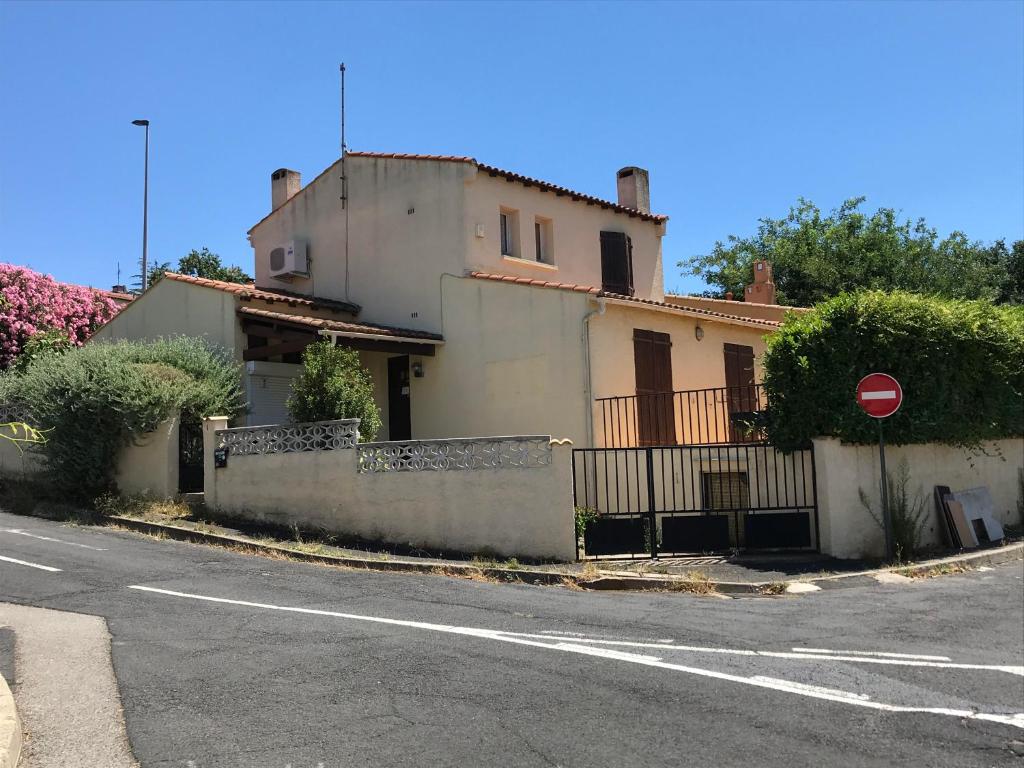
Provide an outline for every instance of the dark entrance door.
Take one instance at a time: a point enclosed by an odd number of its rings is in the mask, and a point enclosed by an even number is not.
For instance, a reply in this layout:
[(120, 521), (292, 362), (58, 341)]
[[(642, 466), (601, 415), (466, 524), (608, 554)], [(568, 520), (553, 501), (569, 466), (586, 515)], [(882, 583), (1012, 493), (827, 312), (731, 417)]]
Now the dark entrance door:
[(179, 426), (179, 444), (178, 448), (179, 478), (179, 493), (196, 493), (203, 492), (204, 488), (203, 462), (204, 454), (202, 427), (200, 422), (183, 418)]
[(748, 414), (758, 410), (758, 400), (755, 385), (754, 356), (753, 350), (750, 346), (725, 343), (724, 348), (727, 414), (729, 421), (729, 442), (742, 442), (750, 439), (749, 429), (733, 424), (733, 414)]
[(388, 358), (388, 398), (389, 420), (389, 441), (411, 440), (410, 376), (408, 355)]
[(636, 409), (636, 418), (639, 446), (672, 445), (676, 444), (676, 435), (672, 385), (671, 356), (671, 340), (668, 334), (634, 328), (634, 356), (637, 400)]

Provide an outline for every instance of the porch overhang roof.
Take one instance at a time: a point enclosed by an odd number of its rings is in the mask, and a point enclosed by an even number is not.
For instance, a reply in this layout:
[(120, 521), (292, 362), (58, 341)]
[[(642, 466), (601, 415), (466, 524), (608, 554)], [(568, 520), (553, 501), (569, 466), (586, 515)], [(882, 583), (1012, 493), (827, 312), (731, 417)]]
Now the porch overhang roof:
[(388, 351), (429, 356), (434, 356), (436, 347), (444, 343), (443, 337), (430, 332), (365, 323), (357, 323), (333, 320), (301, 314), (282, 313), (245, 306), (236, 308), (236, 315), (245, 323), (278, 326), (293, 331), (300, 331), (313, 336), (322, 336), (330, 338), (337, 344), (367, 351)]

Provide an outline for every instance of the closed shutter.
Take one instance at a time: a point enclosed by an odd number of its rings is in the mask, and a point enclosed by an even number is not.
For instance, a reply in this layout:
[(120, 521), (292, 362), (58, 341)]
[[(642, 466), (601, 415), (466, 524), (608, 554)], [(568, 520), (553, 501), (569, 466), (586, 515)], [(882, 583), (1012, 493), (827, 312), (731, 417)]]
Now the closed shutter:
[(602, 231), (600, 235), (602, 278), (602, 289), (608, 292), (623, 295), (630, 296), (634, 295), (632, 260), (632, 246), (630, 236), (620, 232), (608, 232)]
[(749, 484), (747, 472), (703, 472), (704, 508), (714, 510), (740, 510), (749, 509)]
[(754, 354), (751, 346), (725, 343), (724, 350), (727, 413), (729, 417), (728, 425), (730, 442), (745, 442), (753, 438), (752, 434), (741, 426), (733, 424), (732, 414), (748, 414), (758, 409), (757, 391), (755, 385)]
[(669, 334), (635, 328), (633, 333), (634, 349), (634, 363), (636, 386), (636, 415), (639, 445), (643, 446), (676, 444), (674, 397), (672, 390), (671, 341)]
[(272, 376), (254, 374), (249, 376), (249, 390), (250, 412), (248, 416), (248, 425), (253, 426), (271, 425), (288, 423), (291, 421), (286, 404), (291, 392), (292, 377)]

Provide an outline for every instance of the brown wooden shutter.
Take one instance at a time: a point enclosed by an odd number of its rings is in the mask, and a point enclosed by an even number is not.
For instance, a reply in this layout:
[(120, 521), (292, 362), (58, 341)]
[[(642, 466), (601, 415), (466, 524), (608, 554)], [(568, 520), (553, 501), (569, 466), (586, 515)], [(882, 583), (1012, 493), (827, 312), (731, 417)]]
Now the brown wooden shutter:
[(620, 232), (608, 232), (602, 231), (600, 235), (601, 251), (602, 289), (611, 293), (630, 296), (634, 295), (632, 261), (632, 246), (630, 236)]
[(725, 343), (724, 350), (727, 413), (730, 417), (729, 426), (729, 441), (740, 442), (745, 440), (745, 430), (736, 427), (732, 424), (731, 415), (735, 413), (749, 413), (757, 410), (757, 395), (755, 387), (754, 352), (751, 346)]
[(673, 445), (676, 441), (675, 416), (672, 384), (671, 341), (669, 334), (634, 328), (634, 362), (636, 382), (635, 420), (639, 445)]

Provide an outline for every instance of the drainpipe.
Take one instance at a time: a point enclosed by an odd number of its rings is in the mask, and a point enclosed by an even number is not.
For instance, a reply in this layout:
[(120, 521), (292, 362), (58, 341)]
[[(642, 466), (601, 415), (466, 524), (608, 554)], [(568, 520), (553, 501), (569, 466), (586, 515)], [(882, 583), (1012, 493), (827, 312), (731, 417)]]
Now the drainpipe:
[(606, 303), (604, 297), (597, 297), (597, 308), (588, 312), (583, 319), (584, 352), (585, 360), (585, 398), (587, 434), (587, 447), (594, 447), (594, 436), (592, 390), (592, 382), (590, 340), (590, 321), (593, 316), (604, 316), (606, 308)]

